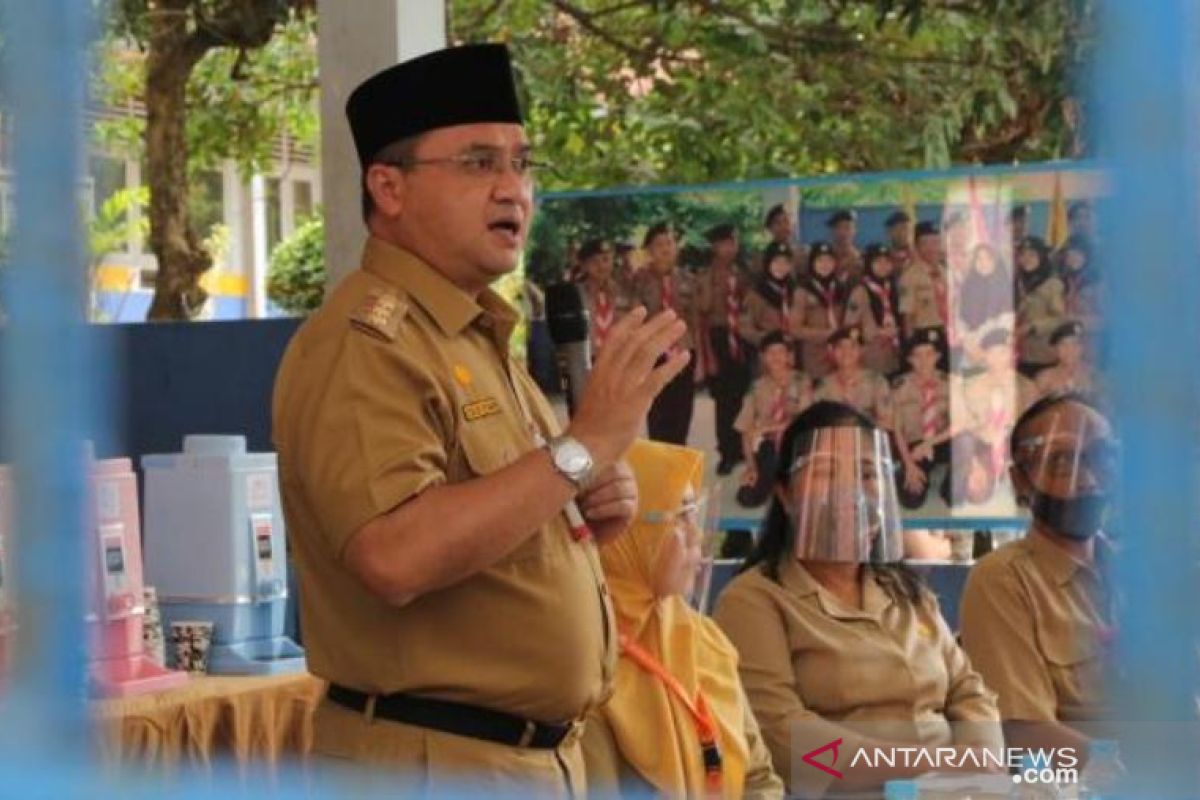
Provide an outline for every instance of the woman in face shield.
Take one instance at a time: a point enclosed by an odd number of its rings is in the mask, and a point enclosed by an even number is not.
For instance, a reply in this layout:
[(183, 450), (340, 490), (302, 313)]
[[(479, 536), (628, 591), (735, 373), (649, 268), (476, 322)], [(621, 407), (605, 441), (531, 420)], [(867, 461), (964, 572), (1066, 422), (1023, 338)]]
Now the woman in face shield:
[(1104, 689), (1105, 668), (1114, 637), (1111, 591), (1103, 569), (1109, 546), (1102, 530), (1116, 457), (1109, 421), (1081, 394), (1059, 394), (1039, 400), (1018, 419), (1011, 434), (1012, 480), (1020, 502), (1029, 507), (1033, 518), (1028, 535), (986, 556), (972, 570), (964, 591), (961, 610), (962, 643), (990, 687), (997, 691), (1007, 737), (1014, 746), (1071, 747), (1082, 762), (1089, 741), (1082, 730), (1111, 717)]
[[(934, 598), (914, 574), (900, 566), (903, 543), (887, 434), (849, 406), (822, 401), (800, 415), (785, 434), (774, 500), (756, 549), (745, 569), (721, 595), (714, 617), (739, 650), (741, 677), (775, 764), (792, 793), (808, 797), (877, 789), (886, 781), (938, 770), (986, 771), (996, 767), (983, 753), (1002, 747), (995, 697), (973, 670), (945, 624)], [(909, 748), (905, 757), (867, 762), (858, 753)]]
[(589, 788), (599, 796), (662, 796), (672, 798), (782, 798), (784, 786), (774, 771), (738, 677), (736, 651), (715, 624), (691, 608), (685, 598), (693, 593), (701, 561), (705, 512), (700, 490), (704, 454), (690, 448), (639, 440), (626, 456), (639, 488), (639, 518), (626, 534), (602, 545), (600, 552), (620, 635), (620, 654), (610, 701), (590, 714), (585, 723), (583, 745)]

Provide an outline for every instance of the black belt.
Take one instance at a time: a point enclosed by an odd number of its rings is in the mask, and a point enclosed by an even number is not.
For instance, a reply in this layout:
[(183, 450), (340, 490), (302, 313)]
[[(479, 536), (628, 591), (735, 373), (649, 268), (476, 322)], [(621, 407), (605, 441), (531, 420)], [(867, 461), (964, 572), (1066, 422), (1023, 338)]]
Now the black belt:
[(550, 724), (537, 722), (494, 710), (443, 700), (419, 697), (401, 693), (386, 695), (371, 695), (331, 683), (327, 693), (329, 700), (357, 712), (365, 712), (374, 697), (373, 716), (396, 722), (418, 726), (456, 735), (485, 740), (511, 746), (544, 749), (555, 749), (575, 727), (571, 724)]

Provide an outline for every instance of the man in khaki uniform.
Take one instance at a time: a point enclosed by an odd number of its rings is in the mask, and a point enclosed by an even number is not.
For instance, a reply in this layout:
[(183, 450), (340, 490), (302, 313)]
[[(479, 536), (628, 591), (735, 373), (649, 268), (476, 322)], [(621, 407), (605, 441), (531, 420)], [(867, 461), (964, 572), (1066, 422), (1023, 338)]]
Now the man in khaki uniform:
[(828, 345), (837, 369), (821, 379), (816, 388), (814, 399), (831, 401), (845, 404), (857, 409), (881, 427), (890, 429), (892, 422), (891, 394), (887, 380), (878, 373), (861, 366), (863, 347), (861, 330), (856, 327), (843, 327), (829, 336)]
[[(984, 335), (980, 341), (985, 371), (963, 381), (960, 402), (954, 404), (956, 415), (960, 409), (963, 413), (952, 421), (955, 432), (968, 431), (987, 448), (989, 456), (988, 472), (993, 482), (1002, 478), (1010, 457), (1008, 449), (1009, 439), (1014, 422), (1039, 398), (1036, 384), (1015, 370), (1012, 337), (1006, 329), (995, 329)], [(962, 466), (956, 456), (954, 467), (959, 470)]]
[(1012, 438), (1014, 486), (1023, 503), (1031, 507), (1034, 522), (1027, 536), (984, 557), (970, 573), (961, 605), (962, 643), (988, 686), (997, 691), (1010, 745), (1024, 747), (1072, 747), (1085, 756), (1087, 739), (1078, 727), (1112, 718), (1104, 680), (1114, 637), (1111, 591), (1102, 565), (1107, 545), (1100, 528), (1114, 464), (1109, 423), (1080, 395), (1043, 398), (1017, 421)]
[[(949, 380), (938, 365), (946, 348), (944, 333), (939, 327), (917, 330), (907, 343), (907, 361), (911, 369), (897, 378), (893, 384), (891, 396), (894, 419), (894, 439), (904, 470), (896, 477), (900, 505), (910, 509), (920, 508), (926, 500), (933, 469), (936, 465), (947, 465), (950, 459), (951, 422)], [(942, 495), (948, 501), (948, 487), (943, 485)]]
[(790, 343), (781, 332), (776, 331), (763, 337), (760, 354), (763, 374), (756, 380), (744, 397), (734, 427), (739, 434), (746, 466), (736, 498), (741, 505), (752, 508), (762, 505), (770, 497), (778, 455), (778, 444), (784, 432), (793, 419), (813, 402), (812, 382), (804, 373), (795, 369)]
[(936, 223), (924, 221), (917, 224), (915, 231), (915, 245), (916, 255), (902, 273), (899, 280), (899, 306), (906, 336), (920, 328), (939, 327), (946, 329), (948, 322), (947, 276), (943, 265), (941, 239)]
[(564, 437), (548, 404), (508, 348), (518, 315), (489, 285), (515, 268), (531, 222), (533, 161), (521, 121), (507, 50), (498, 44), (440, 50), (383, 71), (356, 88), (346, 108), (363, 172), (365, 218), (370, 234), (359, 269), (346, 278), (292, 339), (278, 373), (273, 408), (283, 504), (300, 579), (301, 612), (309, 669), (331, 685), (315, 716), (315, 753), (338, 761), (390, 766), (428, 793), (455, 792), (477, 781), (500, 793), (563, 796), (582, 788), (578, 720), (607, 694), (614, 661), (615, 631), (594, 543), (625, 530), (636, 508), (636, 484), (620, 461), (656, 392), (687, 365), (686, 356), (673, 356), (656, 369), (654, 360), (683, 334), (683, 325), (667, 313), (647, 323), (640, 309), (616, 325)]
[(855, 242), (857, 230), (857, 213), (849, 209), (840, 209), (829, 217), (826, 224), (830, 231), (832, 247), (837, 261), (838, 277), (844, 284), (853, 285), (862, 277), (864, 269), (863, 257)]
[(1070, 321), (1062, 324), (1051, 334), (1050, 343), (1057, 353), (1057, 365), (1042, 370), (1036, 377), (1037, 386), (1042, 395), (1076, 392), (1090, 397), (1099, 402), (1101, 385), (1099, 376), (1086, 360), (1084, 343), (1085, 331), (1084, 325), (1078, 321)]
[[(670, 309), (687, 323), (687, 331), (678, 346), (694, 356), (699, 343), (700, 315), (700, 292), (696, 276), (678, 266), (678, 247), (675, 232), (667, 222), (661, 222), (651, 226), (645, 235), (643, 245), (650, 258), (648, 266), (636, 275), (633, 291), (634, 302), (643, 305), (651, 314)], [(659, 395), (650, 409), (647, 424), (649, 439), (682, 445), (687, 443), (694, 408), (695, 378), (693, 369), (679, 374)]]
[(742, 399), (752, 379), (755, 359), (754, 346), (740, 335), (739, 327), (745, 307), (745, 298), (749, 289), (747, 277), (737, 262), (738, 246), (737, 228), (732, 224), (724, 223), (715, 226), (705, 233), (712, 249), (710, 266), (697, 277), (699, 292), (701, 343), (708, 352), (708, 385), (715, 404), (715, 428), (720, 457), (717, 475), (728, 475), (742, 458), (741, 441), (734, 424)]
[(768, 253), (778, 252), (784, 249), (790, 254), (795, 278), (799, 278), (805, 273), (807, 256), (805, 247), (795, 240), (795, 227), (791, 213), (783, 203), (771, 206), (764, 218), (764, 228), (771, 237), (771, 241), (757, 254), (751, 267), (752, 276), (759, 277), (766, 271)]
[(583, 275), (580, 287), (589, 315), (593, 354), (598, 353), (605, 343), (616, 322), (630, 310), (631, 302), (627, 291), (614, 277), (614, 255), (611, 246), (600, 240), (590, 240), (581, 247), (579, 254)]
[(895, 272), (897, 276), (902, 275), (914, 257), (912, 242), (912, 221), (908, 214), (900, 209), (890, 214), (886, 219), (884, 225), (887, 238), (887, 244), (893, 261), (895, 265)]

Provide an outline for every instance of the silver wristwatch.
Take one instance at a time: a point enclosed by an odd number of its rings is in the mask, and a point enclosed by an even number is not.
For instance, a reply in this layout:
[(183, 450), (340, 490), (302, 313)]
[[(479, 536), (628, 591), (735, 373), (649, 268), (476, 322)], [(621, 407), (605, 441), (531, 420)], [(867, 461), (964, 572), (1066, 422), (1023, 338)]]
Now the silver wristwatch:
[(577, 440), (569, 436), (559, 436), (549, 441), (547, 446), (554, 467), (581, 492), (586, 487), (592, 475), (594, 464), (593, 458), (584, 445)]

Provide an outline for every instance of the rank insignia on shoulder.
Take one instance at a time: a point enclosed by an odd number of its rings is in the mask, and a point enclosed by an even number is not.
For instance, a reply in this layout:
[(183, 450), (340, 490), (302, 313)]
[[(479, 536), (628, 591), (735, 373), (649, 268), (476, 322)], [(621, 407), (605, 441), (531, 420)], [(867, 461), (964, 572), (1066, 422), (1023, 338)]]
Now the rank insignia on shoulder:
[(351, 317), (353, 324), (360, 329), (389, 341), (394, 339), (400, 324), (408, 309), (407, 303), (391, 290), (381, 289), (371, 289), (362, 303)]

